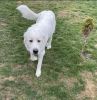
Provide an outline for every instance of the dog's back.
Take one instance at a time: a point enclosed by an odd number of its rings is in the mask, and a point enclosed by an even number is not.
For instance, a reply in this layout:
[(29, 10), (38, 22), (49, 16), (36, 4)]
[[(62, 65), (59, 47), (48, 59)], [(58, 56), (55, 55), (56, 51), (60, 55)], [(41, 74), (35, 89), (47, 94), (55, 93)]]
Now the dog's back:
[[(46, 31), (51, 32), (49, 33), (54, 33), (55, 32), (55, 28), (56, 24), (55, 15), (52, 11), (48, 10), (49, 11), (43, 11), (39, 13), (38, 14), (34, 12), (29, 8), (25, 5), (21, 5), (15, 9), (19, 10), (19, 12), (23, 15), (21, 16), (29, 20), (36, 20), (36, 22), (38, 26), (38, 27), (43, 28), (41, 26), (45, 25), (44, 26)], [(34, 25), (32, 26), (37, 26), (35, 25)]]

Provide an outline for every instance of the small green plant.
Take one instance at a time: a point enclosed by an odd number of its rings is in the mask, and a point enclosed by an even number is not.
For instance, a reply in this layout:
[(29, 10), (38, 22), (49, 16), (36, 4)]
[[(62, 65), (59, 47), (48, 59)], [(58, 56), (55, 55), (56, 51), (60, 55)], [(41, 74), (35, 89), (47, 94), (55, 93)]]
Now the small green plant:
[(82, 54), (84, 54), (84, 57), (86, 55), (87, 51), (87, 42), (89, 35), (93, 29), (94, 28), (93, 19), (91, 18), (87, 18), (84, 23), (82, 29), (83, 41)]
[(88, 37), (90, 33), (93, 29), (94, 28), (93, 19), (91, 18), (87, 18), (84, 23), (83, 25), (82, 32), (83, 35), (86, 39)]

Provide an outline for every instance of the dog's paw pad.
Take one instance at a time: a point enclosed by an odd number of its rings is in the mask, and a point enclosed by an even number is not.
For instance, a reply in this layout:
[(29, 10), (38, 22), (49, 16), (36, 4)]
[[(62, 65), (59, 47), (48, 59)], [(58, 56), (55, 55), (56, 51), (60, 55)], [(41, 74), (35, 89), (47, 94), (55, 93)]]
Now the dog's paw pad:
[(36, 77), (40, 77), (41, 75), (41, 71), (39, 70), (37, 71), (36, 72)]

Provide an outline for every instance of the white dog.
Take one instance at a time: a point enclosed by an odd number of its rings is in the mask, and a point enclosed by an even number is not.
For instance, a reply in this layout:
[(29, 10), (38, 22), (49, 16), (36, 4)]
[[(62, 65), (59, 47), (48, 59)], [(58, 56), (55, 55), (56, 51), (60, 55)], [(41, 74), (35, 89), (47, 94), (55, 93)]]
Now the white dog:
[(36, 71), (36, 75), (38, 78), (41, 74), (41, 67), (43, 59), (43, 57), (45, 53), (45, 48), (46, 46), (48, 50), (49, 49), (51, 48), (52, 36), (55, 31), (56, 22), (55, 18), (55, 14), (51, 11), (43, 11), (37, 14), (35, 13), (31, 10), (25, 5), (20, 5), (20, 6), (16, 8), (21, 13), (23, 17), (29, 20), (35, 20), (36, 22), (35, 24), (28, 28), (26, 32), (24, 34), (24, 42), (25, 46), (29, 52), (30, 54), (30, 59), (33, 61), (38, 60), (38, 62)]

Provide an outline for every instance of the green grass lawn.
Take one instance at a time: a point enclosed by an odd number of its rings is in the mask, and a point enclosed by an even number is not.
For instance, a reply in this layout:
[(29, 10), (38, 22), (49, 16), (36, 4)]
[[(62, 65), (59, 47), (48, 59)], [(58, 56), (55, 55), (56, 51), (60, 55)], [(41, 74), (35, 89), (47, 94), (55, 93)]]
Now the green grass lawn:
[[(7, 1), (0, 0), (0, 100), (97, 100), (97, 48), (94, 46), (97, 45), (97, 2), (96, 0), (86, 1), (67, 1), (69, 0), (63, 1), (50, 1), (52, 2), (46, 1), (39, 1), (33, 2), (35, 1), (25, 0), (26, 1), (21, 0), (22, 2), (14, 0), (5, 0)], [(53, 37), (52, 48), (52, 49), (46, 51), (46, 55), (45, 55), (42, 67), (42, 74), (40, 78), (36, 78), (35, 73), (37, 62), (31, 62), (29, 59), (29, 55), (26, 50), (23, 43), (23, 34), (29, 26), (33, 24), (34, 23), (33, 21), (29, 21), (21, 17), (20, 13), (16, 10), (16, 7), (21, 4), (25, 4), (27, 5), (37, 13), (43, 10), (49, 9), (54, 11), (56, 15), (57, 26), (56, 27), (56, 31)], [(82, 36), (81, 31), (82, 25), (84, 21), (87, 17), (91, 17), (94, 19), (94, 23), (95, 25), (94, 29), (90, 35), (88, 41), (88, 50), (91, 55), (91, 59), (85, 59), (83, 60), (80, 55), (82, 47), (83, 42), (82, 41)]]

